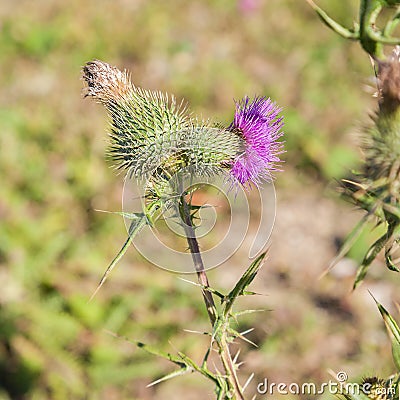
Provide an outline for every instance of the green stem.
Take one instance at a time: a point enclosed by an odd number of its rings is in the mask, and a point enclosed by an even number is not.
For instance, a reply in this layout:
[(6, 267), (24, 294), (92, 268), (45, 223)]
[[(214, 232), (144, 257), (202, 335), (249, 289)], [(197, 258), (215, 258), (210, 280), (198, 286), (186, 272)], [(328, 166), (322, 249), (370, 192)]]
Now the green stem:
[(384, 59), (383, 45), (395, 45), (400, 44), (400, 38), (392, 37), (391, 34), (400, 21), (400, 12), (398, 8), (393, 17), (387, 23), (383, 30), (378, 29), (376, 23), (379, 15), (384, 7), (395, 5), (381, 0), (361, 0), (359, 11), (359, 26), (355, 26), (353, 30), (347, 29), (333, 19), (323, 10), (315, 4), (313, 0), (306, 0), (315, 11), (321, 19), (328, 27), (341, 36), (347, 39), (358, 40), (363, 48), (369, 55), (375, 59)]
[(376, 37), (377, 33), (374, 29), (376, 20), (379, 14), (382, 9), (382, 5), (380, 0), (361, 0), (360, 5), (360, 13), (359, 17), (360, 21), (360, 43), (366, 52), (368, 52), (372, 57), (377, 58), (381, 58), (383, 55), (382, 45), (379, 40), (378, 42)]
[[(193, 262), (198, 278), (199, 283), (201, 284), (203, 297), (212, 327), (215, 328), (216, 323), (218, 323), (217, 309), (211, 292), (207, 290), (209, 284), (199, 247), (191, 217), (190, 206), (187, 202), (183, 194), (181, 197), (181, 213), (183, 220), (183, 224), (188, 244), (192, 257)], [(231, 356), (227, 339), (227, 331), (226, 326), (220, 326), (220, 332), (216, 334), (215, 338), (220, 356), (225, 372), (229, 390), (234, 397), (228, 397), (231, 399), (244, 400), (243, 391), (241, 387), (236, 373), (236, 369)]]
[(386, 25), (383, 34), (386, 37), (390, 37), (393, 32), (395, 28), (396, 28), (400, 21), (400, 10), (397, 10), (396, 12), (388, 23)]
[(338, 23), (330, 17), (329, 17), (327, 13), (315, 4), (313, 0), (306, 0), (311, 7), (315, 10), (322, 21), (324, 23), (331, 29), (335, 32), (341, 36), (346, 39), (357, 40), (359, 39), (359, 35), (358, 31), (352, 31), (344, 27)]
[(219, 352), (225, 371), (226, 371), (230, 387), (233, 388), (235, 395), (234, 399), (244, 400), (243, 391), (239, 382), (238, 377), (236, 373), (236, 368), (233, 362), (226, 336), (226, 328), (224, 327), (223, 333), (217, 342), (219, 347)]
[(192, 257), (193, 262), (198, 278), (199, 283), (202, 285), (202, 292), (205, 303), (210, 321), (213, 326), (216, 320), (216, 308), (214, 300), (211, 292), (207, 290), (209, 284), (202, 259), (197, 239), (196, 238), (194, 228), (192, 224), (190, 212), (190, 208), (183, 195), (182, 195), (181, 199), (182, 211), (184, 221), (184, 228), (188, 244)]

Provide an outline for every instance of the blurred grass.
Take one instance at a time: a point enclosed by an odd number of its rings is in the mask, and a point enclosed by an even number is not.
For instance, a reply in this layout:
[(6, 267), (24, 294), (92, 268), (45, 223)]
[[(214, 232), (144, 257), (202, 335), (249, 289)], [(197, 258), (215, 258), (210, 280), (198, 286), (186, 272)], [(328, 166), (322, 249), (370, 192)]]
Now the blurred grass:
[[(203, 393), (212, 393), (205, 382), (187, 378), (149, 389), (144, 387), (170, 366), (135, 349), (134, 345), (106, 334), (105, 330), (174, 349), (186, 350), (200, 361), (207, 339), (186, 334), (183, 329), (208, 329), (200, 297), (191, 286), (147, 264), (132, 249), (95, 300), (87, 305), (88, 297), (124, 239), (125, 231), (120, 218), (97, 213), (93, 209), (119, 210), (123, 177), (115, 177), (104, 161), (106, 118), (103, 109), (81, 98), (80, 68), (87, 60), (98, 58), (132, 71), (133, 82), (142, 87), (169, 91), (189, 101), (194, 111), (228, 124), (233, 114), (233, 99), (255, 94), (270, 96), (285, 109), (286, 171), (277, 182), (278, 194), (299, 197), (309, 190), (319, 191), (334, 178), (339, 178), (355, 167), (359, 155), (352, 135), (373, 102), (363, 89), (372, 74), (368, 59), (355, 44), (342, 41), (325, 28), (302, 0), (259, 0), (254, 10), (240, 10), (240, 2), (229, 0), (206, 1), (160, 0), (72, 1), (39, 0), (35, 2), (6, 0), (0, 4), (0, 175), (0, 275), (3, 287), (0, 293), (0, 399), (94, 399), (205, 398)], [(270, 265), (272, 276), (262, 286), (280, 312), (255, 319), (260, 353), (247, 349), (254, 356), (247, 368), (279, 379), (280, 370), (309, 356), (303, 367), (289, 368), (290, 378), (323, 380), (325, 369), (342, 361), (360, 375), (362, 366), (376, 354), (386, 354), (385, 343), (367, 341), (361, 332), (355, 332), (352, 324), (381, 333), (377, 325), (367, 328), (364, 306), (349, 307), (356, 323), (334, 319), (336, 310), (320, 311), (312, 296), (346, 296), (332, 284), (298, 282), (290, 265)], [(345, 338), (335, 335), (336, 340), (354, 344), (353, 354), (343, 343), (340, 352), (319, 365), (318, 348), (324, 347), (333, 323)], [(319, 3), (346, 25), (356, 14), (357, 2), (325, 1)], [(390, 358), (389, 352), (375, 364), (385, 366)], [(281, 275), (280, 268), (288, 272), (289, 280), (274, 279)], [(245, 266), (236, 262), (236, 273)], [(290, 289), (295, 301), (284, 294)]]

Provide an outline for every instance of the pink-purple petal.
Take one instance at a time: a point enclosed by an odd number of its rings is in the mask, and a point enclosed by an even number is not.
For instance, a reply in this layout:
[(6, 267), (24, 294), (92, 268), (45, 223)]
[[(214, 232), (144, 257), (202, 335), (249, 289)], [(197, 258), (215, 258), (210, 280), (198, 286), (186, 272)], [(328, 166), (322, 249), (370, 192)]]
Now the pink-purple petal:
[(241, 135), (245, 142), (245, 150), (238, 159), (233, 162), (231, 169), (231, 174), (242, 184), (258, 184), (264, 181), (268, 181), (272, 179), (272, 172), (277, 170), (277, 164), (281, 162), (279, 156), (283, 151), (283, 143), (277, 140), (283, 135), (282, 129), (283, 125), (283, 117), (279, 116), (281, 109), (273, 102), (269, 98), (261, 97), (256, 97), (251, 101), (247, 96), (241, 101), (236, 103), (236, 109), (234, 119), (229, 129)]

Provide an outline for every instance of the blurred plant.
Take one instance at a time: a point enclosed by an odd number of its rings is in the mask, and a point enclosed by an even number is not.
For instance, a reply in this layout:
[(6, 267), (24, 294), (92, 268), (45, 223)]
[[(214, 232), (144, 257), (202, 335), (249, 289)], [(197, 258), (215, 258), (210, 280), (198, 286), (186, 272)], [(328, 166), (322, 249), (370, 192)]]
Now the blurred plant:
[[(393, 32), (400, 20), (400, 12), (399, 7), (400, 1), (396, 0), (361, 0), (359, 11), (359, 22), (354, 24), (354, 28), (350, 29), (344, 27), (329, 16), (325, 11), (315, 4), (313, 0), (306, 0), (317, 13), (323, 22), (330, 28), (344, 38), (352, 40), (359, 41), (363, 49), (374, 58), (384, 58), (383, 45), (396, 45), (400, 43), (400, 38), (392, 37)], [(378, 18), (384, 8), (394, 9), (395, 11), (388, 20), (384, 28), (380, 30), (377, 25)]]
[[(389, 36), (400, 21), (400, 9), (398, 1), (364, 0), (360, 2), (360, 23), (351, 31), (345, 29), (333, 20), (310, 0), (307, 0), (326, 24), (343, 37), (359, 41), (365, 51), (375, 60), (377, 67), (378, 109), (372, 117), (373, 125), (365, 127), (363, 136), (364, 142), (362, 148), (365, 155), (365, 161), (362, 171), (355, 173), (352, 179), (343, 180), (342, 192), (344, 197), (367, 212), (347, 238), (332, 265), (347, 253), (357, 238), (363, 231), (369, 222), (375, 219), (376, 223), (384, 228), (384, 234), (372, 244), (366, 253), (358, 269), (354, 284), (355, 288), (364, 278), (370, 265), (384, 248), (386, 265), (390, 270), (398, 272), (397, 261), (394, 256), (400, 237), (400, 197), (399, 193), (400, 181), (400, 70), (400, 47), (396, 47), (388, 58), (384, 59), (382, 45), (400, 43), (400, 39)], [(376, 25), (376, 20), (383, 8), (395, 8), (395, 12), (387, 22), (384, 28), (379, 30)]]
[(399, 271), (395, 255), (400, 235), (400, 197), (399, 192), (400, 174), (400, 111), (400, 88), (399, 84), (400, 74), (400, 47), (397, 47), (386, 61), (377, 61), (378, 67), (377, 81), (378, 85), (379, 108), (373, 117), (373, 125), (365, 129), (363, 148), (365, 155), (365, 163), (362, 171), (354, 175), (352, 180), (344, 180), (343, 194), (346, 198), (362, 209), (366, 211), (365, 215), (344, 243), (340, 256), (344, 254), (357, 236), (367, 225), (369, 221), (375, 219), (377, 224), (383, 226), (385, 231), (383, 235), (370, 246), (358, 270), (354, 285), (357, 286), (364, 278), (370, 265), (380, 252), (384, 248), (386, 265), (392, 271)]
[[(368, 222), (375, 219), (377, 225), (383, 226), (385, 233), (371, 245), (358, 269), (354, 284), (354, 288), (363, 280), (372, 261), (377, 257), (381, 250), (385, 248), (385, 262), (390, 270), (400, 272), (394, 254), (400, 238), (400, 98), (400, 46), (396, 46), (389, 57), (384, 57), (383, 45), (399, 45), (400, 39), (390, 36), (400, 20), (400, 1), (392, 0), (361, 0), (360, 4), (359, 23), (351, 30), (345, 28), (331, 18), (311, 0), (307, 0), (325, 23), (338, 34), (345, 38), (359, 41), (363, 49), (371, 56), (377, 67), (378, 108), (372, 117), (372, 124), (364, 129), (362, 149), (365, 155), (365, 161), (362, 170), (354, 175), (352, 179), (344, 180), (341, 190), (344, 197), (366, 212), (364, 216), (347, 238), (332, 265), (347, 253), (356, 239), (366, 227)], [(360, 384), (358, 393), (340, 393), (344, 398), (350, 400), (381, 399), (392, 399), (399, 398), (400, 369), (400, 330), (396, 322), (383, 306), (374, 299), (382, 316), (392, 343), (392, 354), (397, 373), (386, 379), (374, 376), (365, 378)], [(383, 29), (377, 28), (377, 18), (385, 7), (396, 10), (387, 21)]]
[(400, 328), (388, 311), (374, 299), (384, 321), (388, 335), (392, 343), (392, 355), (394, 364), (397, 370), (395, 374), (385, 379), (377, 377), (367, 377), (363, 379), (359, 386), (360, 390), (356, 393), (343, 393), (343, 398), (350, 400), (363, 400), (367, 399), (392, 400), (399, 398), (400, 370)]
[[(124, 254), (135, 236), (147, 225), (152, 225), (164, 210), (172, 210), (180, 217), (197, 276), (212, 329), (209, 334), (212, 340), (201, 365), (195, 363), (190, 357), (180, 352), (175, 356), (142, 343), (136, 343), (139, 347), (165, 358), (177, 365), (179, 369), (152, 383), (154, 384), (195, 370), (215, 383), (217, 399), (244, 399), (243, 393), (249, 381), (242, 387), (237, 376), (238, 355), (232, 358), (229, 345), (237, 338), (248, 340), (230, 324), (241, 315), (253, 312), (255, 310), (233, 311), (233, 306), (238, 297), (253, 294), (247, 289), (261, 267), (265, 253), (256, 258), (231, 291), (225, 295), (210, 287), (196, 236), (196, 219), (199, 207), (192, 204), (193, 194), (198, 188), (197, 184), (184, 187), (184, 178), (207, 177), (228, 173), (231, 186), (242, 184), (248, 188), (265, 180), (272, 180), (271, 172), (276, 170), (276, 164), (280, 162), (279, 155), (283, 150), (282, 143), (278, 141), (282, 134), (282, 119), (279, 115), (280, 110), (268, 99), (259, 96), (252, 101), (247, 97), (237, 104), (234, 120), (229, 127), (223, 128), (193, 117), (182, 104), (177, 105), (175, 98), (159, 92), (151, 92), (135, 87), (130, 81), (128, 74), (98, 60), (86, 64), (83, 69), (83, 78), (87, 85), (85, 95), (92, 97), (106, 107), (111, 118), (110, 146), (107, 154), (117, 170), (126, 170), (129, 177), (145, 180), (143, 211), (139, 213), (119, 213), (131, 220), (127, 240), (118, 254), (107, 269), (92, 297), (96, 294), (116, 264)], [(213, 349), (218, 352), (223, 371), (211, 371), (206, 364)], [(215, 297), (219, 298), (220, 304), (216, 304)]]

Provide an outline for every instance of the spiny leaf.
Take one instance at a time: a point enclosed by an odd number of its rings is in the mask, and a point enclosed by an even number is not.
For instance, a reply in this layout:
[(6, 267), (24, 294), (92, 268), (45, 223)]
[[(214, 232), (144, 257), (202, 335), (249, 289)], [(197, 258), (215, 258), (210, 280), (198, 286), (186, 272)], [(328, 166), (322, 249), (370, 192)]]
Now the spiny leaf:
[(366, 213), (363, 217), (357, 224), (346, 238), (337, 255), (332, 261), (326, 270), (319, 276), (320, 280), (324, 276), (344, 257), (349, 251), (356, 241), (360, 236), (365, 228), (367, 223), (374, 217), (373, 213)]
[(116, 256), (112, 261), (104, 273), (96, 289), (90, 297), (89, 302), (95, 297), (98, 292), (105, 282), (108, 276), (122, 257), (126, 252), (132, 242), (134, 238), (147, 223), (149, 223), (149, 216), (153, 214), (159, 207), (157, 203), (152, 203), (146, 213), (142, 213), (136, 214), (136, 218), (132, 220), (129, 228), (128, 237), (120, 250)]
[(239, 296), (243, 295), (244, 292), (254, 279), (262, 265), (264, 259), (267, 252), (263, 252), (260, 256), (256, 258), (250, 266), (244, 273), (230, 293), (225, 297), (224, 301), (225, 305), (224, 304), (223, 314), (226, 316), (232, 308), (234, 302)]
[(371, 294), (381, 314), (387, 329), (392, 342), (392, 349), (393, 359), (395, 364), (398, 371), (400, 371), (400, 330), (396, 322), (387, 310), (379, 303), (377, 301), (372, 294)]
[(361, 265), (359, 266), (356, 277), (353, 287), (355, 289), (362, 281), (365, 277), (368, 269), (370, 265), (377, 256), (379, 252), (383, 249), (389, 239), (387, 233), (386, 233), (371, 245)]

